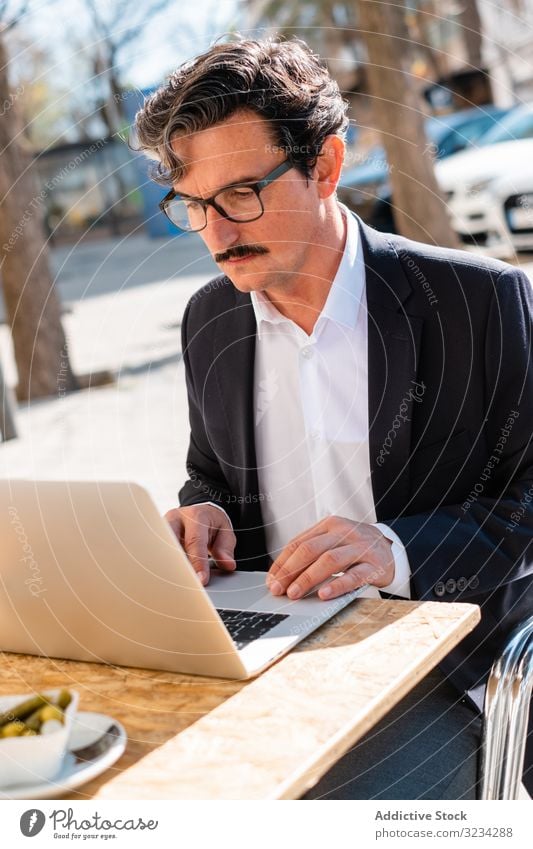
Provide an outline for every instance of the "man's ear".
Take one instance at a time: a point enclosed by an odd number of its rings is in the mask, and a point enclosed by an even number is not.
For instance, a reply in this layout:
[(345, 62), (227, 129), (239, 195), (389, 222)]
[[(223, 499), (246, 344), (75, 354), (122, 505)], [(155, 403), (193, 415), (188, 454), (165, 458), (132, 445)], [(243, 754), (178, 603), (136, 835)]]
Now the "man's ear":
[(318, 192), (320, 197), (324, 199), (334, 194), (339, 180), (342, 167), (344, 161), (345, 149), (344, 141), (338, 135), (331, 135), (326, 137), (316, 164), (314, 170), (313, 176), (317, 183)]

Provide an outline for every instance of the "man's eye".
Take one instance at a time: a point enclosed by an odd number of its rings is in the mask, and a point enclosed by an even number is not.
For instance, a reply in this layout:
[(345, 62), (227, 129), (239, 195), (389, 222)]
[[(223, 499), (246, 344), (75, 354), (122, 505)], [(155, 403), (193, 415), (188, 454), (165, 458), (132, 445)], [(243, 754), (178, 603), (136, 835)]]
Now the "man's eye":
[(186, 200), (188, 201), (184, 201), (187, 211), (191, 212), (195, 212), (200, 210), (201, 206), (197, 201), (191, 200)]
[(244, 188), (237, 188), (229, 190), (229, 196), (237, 198), (248, 198), (254, 194), (253, 189), (242, 187)]

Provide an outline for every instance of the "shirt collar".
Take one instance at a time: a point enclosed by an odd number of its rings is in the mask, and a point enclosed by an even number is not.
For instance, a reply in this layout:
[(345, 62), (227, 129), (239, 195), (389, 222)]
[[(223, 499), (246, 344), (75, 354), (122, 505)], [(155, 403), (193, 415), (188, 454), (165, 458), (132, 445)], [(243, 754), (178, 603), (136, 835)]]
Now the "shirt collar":
[[(363, 255), (357, 220), (347, 207), (338, 203), (347, 224), (346, 231), (346, 239), (342, 257), (325, 304), (317, 320), (313, 333), (317, 331), (325, 319), (355, 330), (360, 303), (363, 296), (365, 281)], [(282, 315), (263, 292), (251, 292), (251, 300), (257, 324), (257, 335), (260, 340), (263, 330), (267, 330), (269, 325), (292, 322)]]

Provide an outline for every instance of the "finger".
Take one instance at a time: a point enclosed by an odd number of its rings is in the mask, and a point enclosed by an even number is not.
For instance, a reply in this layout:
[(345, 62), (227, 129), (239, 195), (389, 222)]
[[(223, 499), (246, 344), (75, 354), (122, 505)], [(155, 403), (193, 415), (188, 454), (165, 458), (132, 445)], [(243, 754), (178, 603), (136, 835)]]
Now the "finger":
[(320, 520), (313, 525), (305, 529), (301, 532), (292, 538), (291, 542), (301, 541), (308, 538), (316, 536), (322, 533), (326, 532), (328, 519), (332, 518), (329, 516)]
[(373, 585), (376, 575), (376, 567), (368, 563), (360, 563), (355, 566), (345, 571), (343, 575), (337, 577), (320, 588), (317, 595), (324, 600), (332, 599), (354, 590), (364, 585)]
[(330, 515), (321, 520), (310, 528), (302, 532), (291, 540), (280, 553), (270, 568), (268, 575), (270, 575), (272, 579), (277, 577), (279, 570), (293, 553), (298, 544), (323, 534), (330, 533), (336, 533), (339, 528), (340, 532), (337, 535), (337, 544), (347, 543), (349, 535), (353, 534), (354, 528), (352, 522), (348, 525), (342, 525), (345, 520), (335, 516)]
[(274, 578), (281, 567), (294, 552), (297, 547), (298, 543), (309, 538), (313, 538), (324, 532), (323, 526), (324, 519), (292, 538), (282, 550), (272, 564), (267, 575)]
[(183, 540), (183, 524), (179, 510), (174, 509), (169, 511), (164, 515), (164, 519), (167, 521), (176, 537), (181, 544)]
[(233, 572), (236, 568), (236, 563), (234, 557), (234, 553), (236, 542), (236, 537), (232, 530), (225, 528), (220, 528), (214, 532), (213, 540), (209, 547), (210, 554), (219, 569)]
[(208, 548), (208, 537), (209, 529), (207, 525), (196, 519), (190, 519), (184, 518), (184, 525), (183, 545), (190, 561), (198, 576), (205, 586), (209, 580)]
[(302, 597), (333, 575), (347, 569), (353, 565), (357, 550), (353, 545), (332, 547), (323, 554), (313, 563), (299, 574), (295, 581), (291, 582), (287, 589), (287, 596), (292, 600)]
[(292, 541), (292, 552), (286, 562), (281, 564), (274, 576), (269, 573), (270, 579), (266, 581), (273, 595), (282, 595), (299, 575), (327, 552), (335, 548), (338, 541), (336, 536), (332, 534), (323, 534), (301, 541)]

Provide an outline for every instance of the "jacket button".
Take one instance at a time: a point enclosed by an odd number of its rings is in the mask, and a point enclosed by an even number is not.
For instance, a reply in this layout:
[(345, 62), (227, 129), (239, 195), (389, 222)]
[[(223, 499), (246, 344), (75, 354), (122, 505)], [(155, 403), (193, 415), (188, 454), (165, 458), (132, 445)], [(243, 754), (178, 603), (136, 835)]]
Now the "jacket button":
[(435, 584), (434, 589), (434, 594), (439, 597), (443, 596), (445, 594), (446, 590), (444, 583), (440, 581)]
[(456, 581), (457, 590), (461, 592), (465, 590), (468, 586), (468, 581), (465, 577), (461, 577)]
[(457, 585), (455, 579), (451, 578), (446, 581), (445, 588), (447, 593), (451, 594), (455, 593)]
[(468, 584), (469, 588), (472, 589), (476, 589), (479, 585), (479, 579), (477, 575), (474, 575), (469, 579)]

